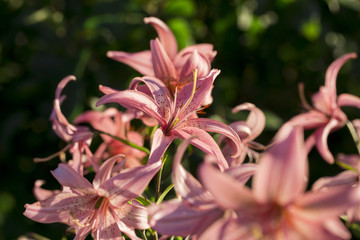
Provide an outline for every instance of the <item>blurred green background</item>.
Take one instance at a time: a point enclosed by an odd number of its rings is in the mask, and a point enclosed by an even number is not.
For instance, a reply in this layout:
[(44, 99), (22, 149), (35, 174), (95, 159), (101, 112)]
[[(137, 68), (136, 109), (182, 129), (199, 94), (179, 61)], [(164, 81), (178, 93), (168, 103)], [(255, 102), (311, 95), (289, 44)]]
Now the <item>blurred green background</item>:
[[(137, 0), (87, 0), (81, 1), (59, 0), (0, 0), (0, 100), (2, 112), (0, 119), (0, 239), (16, 239), (34, 232), (51, 239), (60, 239), (65, 235), (65, 226), (58, 224), (38, 224), (23, 217), (24, 204), (36, 201), (31, 192), (35, 179), (46, 179), (48, 188), (58, 186), (49, 171), (57, 167), (58, 160), (37, 164), (31, 160), (35, 157), (45, 157), (57, 151), (64, 145), (52, 131), (48, 118), (50, 114), (56, 86), (63, 77), (73, 73), (78, 80), (69, 84), (64, 92), (68, 96), (63, 107), (65, 114), (71, 119), (81, 112), (90, 108), (94, 97), (100, 97), (99, 84), (125, 90), (131, 78), (139, 75), (129, 67), (105, 57), (108, 50), (119, 50), (133, 52), (149, 49), (149, 41), (156, 36), (155, 29), (143, 23), (143, 17), (156, 16), (165, 21), (175, 33), (180, 47), (196, 43), (212, 43), (218, 52), (212, 67), (223, 70), (216, 80), (213, 92), (214, 102), (207, 112), (208, 116), (220, 119), (228, 123), (243, 116), (231, 114), (231, 109), (242, 102), (252, 102), (265, 111), (268, 119), (266, 131), (257, 141), (267, 144), (280, 124), (301, 111), (297, 86), (299, 82), (305, 82), (305, 93), (308, 98), (323, 84), (326, 68), (337, 57), (349, 52), (359, 52), (360, 38), (360, 0), (235, 0), (231, 1), (217, 0), (155, 0), (151, 1)], [(340, 72), (338, 80), (338, 92), (347, 92), (360, 96), (360, 61), (356, 59), (345, 65)], [(346, 129), (330, 135), (329, 144), (334, 152), (355, 152), (355, 148)], [(337, 166), (327, 166), (313, 150), (310, 161), (312, 179), (325, 175), (332, 175), (338, 171)], [(349, 117), (359, 117), (359, 111), (349, 110)]]

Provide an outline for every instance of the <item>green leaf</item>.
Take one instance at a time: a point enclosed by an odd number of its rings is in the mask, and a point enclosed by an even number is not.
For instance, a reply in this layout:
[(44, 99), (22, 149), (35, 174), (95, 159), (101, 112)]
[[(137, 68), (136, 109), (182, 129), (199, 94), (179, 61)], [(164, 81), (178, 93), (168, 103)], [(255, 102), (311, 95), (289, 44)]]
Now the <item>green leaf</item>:
[(157, 204), (160, 204), (163, 200), (165, 197), (174, 186), (173, 184), (170, 184), (164, 191), (160, 196), (157, 201)]

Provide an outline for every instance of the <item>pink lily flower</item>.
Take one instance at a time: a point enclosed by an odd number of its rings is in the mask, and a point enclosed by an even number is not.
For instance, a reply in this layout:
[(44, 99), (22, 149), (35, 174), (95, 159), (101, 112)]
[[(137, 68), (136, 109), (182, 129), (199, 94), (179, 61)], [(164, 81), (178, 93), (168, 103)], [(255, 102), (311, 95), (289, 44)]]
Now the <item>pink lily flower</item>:
[(85, 178), (66, 164), (60, 164), (52, 173), (63, 187), (63, 191), (59, 193), (53, 193), (47, 198), (31, 204), (26, 204), (24, 215), (33, 220), (42, 223), (51, 223), (58, 222), (67, 224), (76, 231), (76, 235), (74, 239), (84, 239), (91, 230), (95, 239), (123, 239), (122, 232), (132, 239), (141, 240), (136, 235), (134, 229), (145, 229), (149, 228), (147, 217), (148, 213), (145, 207), (138, 205), (133, 200), (132, 204), (128, 201), (139, 196), (146, 187), (151, 179), (161, 166), (161, 162), (124, 170), (116, 176), (111, 177), (114, 163), (122, 156), (118, 155), (109, 159), (102, 164), (94, 179), (92, 184)]
[[(140, 133), (130, 130), (130, 122), (133, 118), (133, 114), (123, 113), (114, 108), (109, 108), (103, 112), (95, 111), (88, 111), (83, 113), (74, 120), (75, 124), (86, 123), (90, 123), (93, 128), (102, 131), (129, 141), (143, 147), (144, 140)], [(114, 155), (123, 154), (126, 156), (125, 167), (128, 168), (142, 165), (140, 161), (146, 156), (146, 153), (125, 144), (107, 135), (101, 134), (101, 136), (104, 142), (99, 146), (93, 157), (94, 161), (97, 162), (104, 160)]]
[[(224, 215), (224, 210), (217, 205), (212, 194), (204, 189), (201, 183), (182, 167), (181, 160), (186, 149), (189, 143), (190, 139), (186, 139), (178, 148), (177, 152), (174, 159), (172, 175), (172, 180), (178, 198), (172, 200), (148, 207), (150, 212), (150, 218), (149, 223), (152, 228), (163, 235), (186, 236), (190, 235), (193, 237), (199, 236), (209, 226)], [(226, 169), (226, 172), (232, 175), (244, 184), (252, 176), (256, 169), (256, 164), (245, 164), (235, 168), (230, 168)]]
[(316, 129), (314, 133), (307, 139), (306, 144), (308, 151), (315, 145), (321, 156), (330, 164), (334, 163), (334, 158), (328, 147), (327, 140), (329, 133), (344, 126), (348, 120), (346, 114), (339, 108), (345, 106), (350, 106), (360, 108), (360, 98), (356, 96), (345, 93), (337, 96), (336, 91), (336, 81), (337, 75), (342, 65), (349, 60), (357, 57), (355, 53), (350, 53), (339, 58), (332, 63), (327, 70), (325, 80), (325, 85), (320, 87), (319, 92), (313, 95), (312, 100), (314, 108), (312, 107), (304, 101), (304, 105), (310, 111), (297, 115), (288, 122), (293, 125), (297, 125), (301, 126), (305, 129)]
[[(62, 152), (68, 149), (74, 158), (69, 163), (74, 169), (80, 173), (82, 173), (83, 169), (83, 160), (92, 162), (92, 154), (89, 147), (90, 146), (93, 134), (87, 127), (70, 124), (66, 118), (63, 114), (61, 110), (61, 104), (65, 97), (61, 95), (62, 91), (69, 81), (76, 80), (75, 76), (68, 76), (61, 80), (57, 87), (54, 102), (54, 107), (50, 117), (50, 121), (52, 121), (52, 127), (55, 133), (68, 144), (61, 152)], [(55, 156), (53, 155), (45, 159), (39, 158), (34, 159), (36, 162), (49, 160)]]
[[(198, 69), (198, 79), (205, 76), (211, 71), (211, 63), (217, 53), (213, 49), (213, 44), (198, 44), (187, 47), (178, 52), (178, 48), (176, 38), (168, 26), (164, 22), (157, 18), (153, 17), (143, 18), (146, 24), (150, 23), (154, 27), (160, 37), (150, 42), (150, 52), (149, 50), (136, 53), (129, 53), (118, 51), (108, 51), (107, 56), (115, 60), (126, 64), (132, 67), (143, 75), (156, 77), (165, 83), (171, 90), (175, 91), (175, 87), (180, 88), (188, 83), (192, 82), (193, 72), (194, 68)], [(210, 104), (211, 102), (205, 103)]]
[[(298, 128), (283, 128), (278, 134), (272, 147), (262, 155), (257, 171), (254, 176), (251, 190), (238, 183), (230, 176), (217, 170), (208, 164), (203, 164), (199, 170), (200, 178), (206, 189), (211, 192), (217, 203), (225, 209), (233, 210), (237, 215), (228, 221), (217, 222), (205, 232), (202, 239), (289, 239), (296, 240), (317, 239), (349, 239), (351, 235), (342, 224), (338, 216), (343, 213), (350, 207), (358, 203), (360, 199), (359, 189), (355, 187), (338, 188), (328, 192), (305, 192), (308, 175), (308, 166), (303, 138), (303, 130)], [(210, 236), (212, 238), (204, 238)]]
[(222, 150), (230, 166), (234, 166), (239, 165), (243, 163), (247, 155), (248, 155), (250, 159), (259, 159), (259, 154), (252, 149), (262, 149), (265, 147), (260, 144), (252, 141), (261, 134), (265, 126), (266, 119), (264, 113), (252, 103), (244, 103), (239, 105), (232, 109), (232, 113), (237, 113), (237, 112), (246, 110), (250, 112), (246, 120), (247, 121), (237, 121), (230, 124), (229, 126), (235, 130), (239, 136), (242, 142), (242, 150), (241, 155), (237, 158), (231, 157), (231, 145), (227, 144), (225, 139), (221, 136), (219, 139), (219, 145), (225, 140), (225, 145)]
[[(218, 145), (210, 135), (205, 131), (220, 133), (233, 141), (234, 157), (239, 156), (241, 142), (235, 131), (225, 124), (214, 120), (202, 118), (197, 118), (196, 113), (201, 107), (200, 105), (210, 90), (214, 80), (220, 71), (218, 70), (212, 70), (207, 76), (197, 80), (195, 73), (194, 76), (194, 82), (185, 86), (173, 97), (163, 82), (157, 78), (151, 77), (134, 78), (130, 84), (130, 90), (118, 91), (103, 87), (102, 90), (106, 95), (97, 102), (97, 106), (107, 103), (114, 102), (118, 103), (127, 108), (133, 110), (139, 110), (159, 121), (160, 127), (153, 135), (151, 152), (149, 158), (149, 162), (158, 161), (172, 141), (176, 138), (186, 139), (193, 135), (199, 136), (191, 140), (191, 144), (197, 147), (206, 153), (214, 155), (218, 161), (219, 166), (224, 170), (228, 165)], [(144, 85), (137, 85), (140, 83), (144, 83)]]

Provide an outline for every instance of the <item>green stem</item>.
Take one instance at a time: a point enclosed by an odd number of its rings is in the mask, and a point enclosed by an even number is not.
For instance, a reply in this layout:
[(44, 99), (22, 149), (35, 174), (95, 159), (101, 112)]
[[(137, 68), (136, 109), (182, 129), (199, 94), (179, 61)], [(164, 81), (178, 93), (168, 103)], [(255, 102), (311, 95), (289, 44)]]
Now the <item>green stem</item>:
[(351, 122), (352, 121), (347, 121), (347, 124), (346, 124), (348, 128), (355, 143), (358, 153), (360, 154), (360, 141), (359, 137), (355, 128)]
[(149, 155), (150, 152), (146, 147), (140, 146), (130, 141), (119, 137), (111, 134), (109, 133), (104, 132), (93, 128), (93, 132), (97, 134), (104, 134), (109, 136), (127, 145), (137, 149), (144, 152)]
[(142, 236), (144, 240), (147, 240), (147, 237), (145, 231), (147, 230), (142, 230), (144, 231), (141, 231)]
[[(155, 195), (155, 202), (157, 202), (159, 198), (160, 194), (161, 182), (161, 180), (163, 169), (164, 164), (163, 164), (158, 173), (157, 174), (156, 188), (155, 192), (156, 190)], [(165, 161), (167, 157), (166, 156), (164, 161), (165, 163)]]

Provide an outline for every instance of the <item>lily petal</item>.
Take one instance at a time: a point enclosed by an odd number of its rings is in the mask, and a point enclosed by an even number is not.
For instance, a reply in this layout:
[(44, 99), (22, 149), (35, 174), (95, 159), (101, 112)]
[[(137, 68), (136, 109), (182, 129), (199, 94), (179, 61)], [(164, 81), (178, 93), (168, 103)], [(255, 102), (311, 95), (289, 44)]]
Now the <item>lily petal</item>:
[(274, 145), (266, 152), (263, 155), (256, 174), (253, 181), (253, 189), (256, 199), (261, 202), (269, 202), (273, 201), (281, 205), (285, 205), (293, 200), (305, 190), (305, 179), (308, 173), (308, 168), (305, 147), (304, 149), (303, 130), (300, 128), (286, 128), (282, 127), (277, 134)]
[(155, 162), (161, 162), (161, 157), (162, 159), (163, 155), (168, 147), (174, 139), (174, 136), (165, 136), (161, 129), (157, 129), (154, 134), (152, 139), (151, 150), (148, 161), (148, 164), (151, 164)]
[(344, 93), (339, 95), (337, 100), (338, 104), (340, 107), (345, 106), (355, 107), (359, 109), (360, 109), (360, 98), (356, 96), (350, 94)]
[(147, 51), (143, 51), (134, 53), (128, 53), (121, 51), (108, 51), (107, 53), (107, 57), (108, 57), (119, 62), (121, 62), (133, 68), (137, 71), (143, 75), (154, 76), (154, 72), (152, 62), (152, 58), (151, 53), (149, 50), (145, 50)]
[(193, 70), (196, 69), (198, 70), (197, 75), (198, 73), (197, 77), (200, 78), (206, 76), (209, 72), (211, 68), (211, 62), (209, 61), (196, 50), (194, 50), (183, 65), (179, 74), (180, 84), (183, 85), (192, 81), (193, 77)]
[(83, 193), (94, 192), (93, 187), (89, 181), (77, 172), (67, 164), (59, 164), (57, 168), (51, 172), (53, 175), (61, 185), (69, 187), (78, 190)]
[(169, 91), (166, 85), (159, 79), (152, 77), (151, 77), (146, 76), (141, 78), (137, 77), (132, 80), (130, 84), (129, 89), (136, 89), (136, 86), (141, 82), (145, 83), (146, 87), (147, 86), (151, 93), (154, 99), (158, 106), (160, 106), (164, 113), (166, 121), (168, 121), (173, 107), (171, 103), (172, 101), (171, 93)]
[(148, 211), (145, 207), (136, 205), (134, 204), (126, 204), (120, 207), (116, 207), (112, 208), (115, 214), (117, 219), (125, 223), (125, 225), (138, 229), (146, 229), (150, 227), (148, 223)]
[(205, 163), (200, 166), (199, 171), (199, 176), (201, 181), (207, 190), (211, 192), (214, 197), (216, 202), (225, 209), (237, 209), (248, 208), (252, 206), (254, 207), (256, 206), (256, 202), (250, 190), (240, 184), (233, 178), (229, 175), (222, 173), (209, 164)]
[(120, 206), (125, 203), (129, 200), (137, 197), (142, 193), (149, 183), (152, 178), (160, 168), (163, 162), (159, 161), (154, 163), (143, 166), (125, 169), (117, 175), (109, 179), (103, 183), (99, 187), (98, 192), (100, 196), (108, 197), (112, 205), (116, 206)]
[(312, 186), (312, 190), (315, 191), (323, 191), (329, 190), (331, 191), (332, 190), (327, 188), (339, 187), (350, 187), (355, 185), (358, 184), (359, 178), (358, 174), (356, 172), (350, 171), (344, 171), (333, 177), (323, 177), (317, 180)]
[(110, 178), (114, 164), (120, 159), (126, 158), (125, 157), (125, 155), (121, 154), (119, 154), (112, 157), (107, 160), (100, 166), (99, 170), (95, 176), (93, 183), (94, 188), (96, 189), (105, 181)]
[(354, 205), (359, 203), (360, 197), (360, 191), (359, 187), (345, 187), (333, 188), (329, 191), (317, 192), (309, 192), (305, 194), (298, 198), (295, 204), (298, 208), (299, 212), (297, 213), (306, 218), (311, 219), (314, 221), (322, 221), (330, 217), (338, 216)]
[[(188, 100), (191, 96), (193, 89), (193, 83), (190, 83), (184, 86), (179, 92), (176, 98), (175, 109), (179, 109), (180, 114), (179, 118), (179, 122), (180, 122), (199, 108), (206, 97), (209, 91), (211, 91), (212, 86), (215, 79), (219, 74), (221, 70), (213, 69), (208, 75), (198, 80), (196, 85), (196, 89), (192, 99), (189, 105), (186, 104)], [(187, 107), (184, 110), (183, 107)]]
[(339, 58), (334, 61), (328, 68), (326, 72), (325, 81), (325, 85), (330, 91), (330, 95), (332, 99), (331, 103), (336, 101), (336, 80), (338, 73), (340, 69), (345, 63), (347, 61), (350, 59), (353, 59), (357, 57), (356, 53), (349, 53), (351, 54), (346, 54)]
[(162, 234), (169, 235), (185, 236), (190, 235), (196, 233), (200, 233), (210, 224), (218, 218), (224, 213), (220, 210), (215, 208), (197, 208), (183, 203), (178, 200), (173, 200), (168, 202), (158, 205), (151, 206), (149, 209), (150, 213), (150, 224), (154, 229)]
[(62, 100), (61, 93), (64, 88), (68, 83), (70, 81), (75, 81), (76, 79), (76, 77), (72, 75), (71, 75), (61, 80), (57, 87), (55, 95), (54, 105), (54, 109), (56, 113), (57, 118), (61, 124), (66, 125), (70, 125), (65, 116), (62, 114), (60, 106)]
[(227, 162), (222, 153), (219, 147), (215, 141), (208, 133), (201, 129), (193, 127), (183, 127), (181, 128), (172, 130), (171, 133), (183, 139), (187, 139), (193, 137), (191, 136), (195, 136), (196, 137), (191, 139), (191, 144), (195, 146), (200, 149), (207, 154), (209, 154), (214, 155), (221, 170), (223, 170), (229, 167)]
[(337, 128), (340, 124), (338, 120), (333, 118), (332, 118), (325, 127), (320, 128), (315, 131), (316, 145), (318, 151), (325, 161), (326, 161), (330, 164), (334, 164), (334, 158), (328, 147), (327, 140), (328, 136), (333, 129)]
[(52, 196), (44, 200), (30, 204), (26, 204), (25, 207), (26, 209), (24, 213), (25, 216), (35, 221), (43, 223), (52, 223), (56, 222), (69, 223), (69, 220), (73, 219), (74, 217), (78, 218), (85, 215), (89, 214), (89, 209), (93, 209), (97, 200), (97, 196), (87, 195), (82, 196), (71, 192), (63, 192)]
[(197, 44), (189, 46), (186, 47), (179, 51), (175, 58), (174, 57), (174, 62), (176, 69), (181, 69), (184, 65), (188, 58), (188, 55), (195, 51), (196, 50), (202, 55), (210, 62), (213, 60), (217, 53), (216, 51), (213, 51), (213, 45), (211, 44), (204, 43), (202, 44)]
[(155, 118), (162, 125), (166, 125), (166, 122), (164, 118), (164, 114), (162, 108), (156, 104), (154, 100), (147, 95), (141, 92), (133, 90), (125, 90), (123, 91), (119, 91), (112, 94), (106, 95), (99, 99), (95, 106), (98, 106), (107, 103), (114, 102), (118, 103), (126, 108), (131, 109), (139, 110), (144, 112), (150, 116)]
[(207, 202), (213, 198), (204, 190), (200, 182), (195, 178), (187, 171), (183, 168), (181, 164), (181, 160), (188, 145), (191, 139), (187, 139), (181, 143), (181, 144), (178, 148), (174, 159), (173, 166), (173, 172), (172, 179), (176, 193), (180, 195), (182, 198), (192, 202), (195, 200), (203, 202)]
[(215, 120), (203, 118), (193, 118), (183, 122), (177, 127), (179, 128), (188, 127), (199, 128), (205, 131), (213, 132), (218, 133), (227, 137), (234, 143), (232, 145), (233, 149), (233, 157), (238, 157), (241, 153), (241, 141), (238, 135), (232, 128), (225, 124), (221, 122)]
[(240, 111), (246, 110), (250, 111), (246, 121), (246, 125), (251, 129), (251, 135), (248, 136), (248, 139), (251, 140), (255, 139), (264, 130), (266, 119), (265, 114), (258, 108), (253, 104), (251, 103), (244, 103), (239, 105), (232, 109), (232, 113), (236, 113)]
[(167, 85), (173, 86), (177, 84), (177, 75), (174, 64), (173, 63), (165, 51), (165, 50), (158, 39), (155, 39), (150, 41), (150, 45), (152, 57), (152, 62), (154, 70), (155, 76), (156, 77), (162, 80)]
[(150, 23), (155, 29), (156, 30), (161, 42), (169, 57), (172, 59), (176, 56), (178, 49), (176, 38), (170, 29), (164, 22), (157, 18), (153, 17), (148, 17), (143, 19), (146, 24)]

